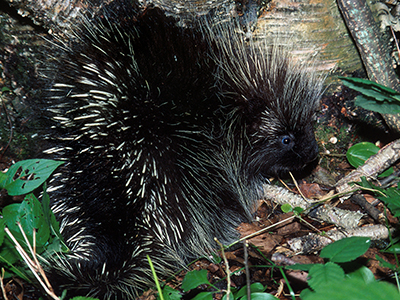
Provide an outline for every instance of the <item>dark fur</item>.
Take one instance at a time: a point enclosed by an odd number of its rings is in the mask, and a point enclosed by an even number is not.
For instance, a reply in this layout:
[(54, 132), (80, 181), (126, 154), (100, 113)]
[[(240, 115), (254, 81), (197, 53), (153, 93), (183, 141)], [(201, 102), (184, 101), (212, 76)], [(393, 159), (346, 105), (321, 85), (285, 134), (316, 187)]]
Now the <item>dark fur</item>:
[(312, 126), (312, 119), (321, 91), (321, 79), (291, 61), (287, 53), (276, 47), (264, 48), (245, 42), (235, 30), (235, 22), (213, 26), (211, 21), (199, 21), (200, 30), (176, 26), (175, 20), (165, 17), (159, 9), (150, 9), (139, 15), (125, 7), (117, 14), (113, 8), (105, 11), (107, 17), (85, 21), (85, 27), (76, 30), (77, 39), (61, 45), (64, 49), (55, 70), (46, 70), (50, 74), (57, 74), (46, 102), (45, 120), (52, 128), (47, 140), (51, 145), (44, 153), (56, 159), (67, 160), (66, 164), (50, 183), (53, 206), (71, 253), (52, 262), (52, 279), (61, 289), (68, 288), (71, 295), (86, 294), (104, 299), (130, 299), (151, 282), (146, 254), (150, 255), (159, 275), (167, 274), (190, 259), (209, 252), (214, 246), (214, 237), (227, 244), (237, 237), (235, 229), (242, 221), (250, 221), (266, 175), (276, 175), (292, 170), (299, 170), (316, 157), (317, 149)]

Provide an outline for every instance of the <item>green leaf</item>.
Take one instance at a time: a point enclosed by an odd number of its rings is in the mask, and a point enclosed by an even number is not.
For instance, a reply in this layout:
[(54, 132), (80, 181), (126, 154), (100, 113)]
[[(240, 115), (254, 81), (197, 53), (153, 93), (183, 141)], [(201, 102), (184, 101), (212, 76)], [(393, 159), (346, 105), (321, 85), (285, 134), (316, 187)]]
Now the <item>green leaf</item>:
[(13, 244), (10, 239), (5, 239), (0, 249), (0, 265), (3, 266), (7, 266), (8, 268), (12, 267), (12, 265), (19, 261), (21, 258), (19, 254), (16, 250), (14, 245)]
[[(229, 299), (235, 300), (239, 298), (236, 298), (232, 291), (232, 289), (229, 294)], [(225, 293), (222, 298), (222, 300), (227, 300), (228, 296), (227, 298), (228, 293)]]
[(216, 253), (215, 252), (211, 253), (212, 259), (210, 260), (216, 264), (218, 264), (222, 262), (222, 258)]
[(1, 91), (2, 93), (11, 91), (11, 89), (7, 87), (2, 87)]
[(15, 263), (20, 262), (21, 258), (14, 245), (10, 239), (5, 239), (0, 249), (0, 270), (2, 266), (6, 271), (4, 278), (10, 278), (16, 276), (30, 283), (31, 275), (32, 275), (30, 271), (25, 264), (21, 265)]
[[(260, 283), (254, 283), (250, 285), (250, 289), (251, 293), (260, 292), (264, 292), (266, 288)], [(247, 285), (246, 285), (240, 289), (236, 294), (235, 292), (235, 298), (237, 299), (246, 295), (247, 295)]]
[(0, 189), (4, 188), (4, 187), (9, 176), (6, 173), (0, 172)]
[(383, 189), (378, 189), (382, 191), (386, 194), (386, 197), (378, 194), (377, 198), (383, 202), (389, 209), (396, 218), (400, 217), (400, 191), (397, 186), (397, 188), (392, 187), (392, 188)]
[(198, 294), (193, 298), (191, 299), (193, 300), (213, 300), (213, 292), (202, 292)]
[(0, 182), (0, 187), (7, 190), (9, 195), (13, 196), (26, 194), (32, 191), (41, 185), (51, 174), (55, 169), (63, 163), (58, 161), (43, 159), (31, 159), (18, 162), (9, 168), (9, 169), (6, 173), (7, 179)]
[(383, 177), (387, 177), (392, 174), (394, 173), (394, 171), (393, 167), (391, 167), (382, 173), (377, 176), (381, 178)]
[[(47, 244), (46, 245), (46, 254), (48, 254), (50, 255), (54, 253), (58, 253), (62, 252), (63, 253), (67, 253), (70, 251), (64, 243), (64, 241), (59, 239), (58, 237), (57, 237), (53, 239)], [(42, 256), (45, 256), (43, 253)]]
[(361, 267), (354, 271), (345, 275), (349, 278), (354, 278), (358, 279), (363, 280), (366, 284), (375, 282), (375, 277), (371, 270), (365, 266), (361, 266)]
[(363, 165), (367, 159), (373, 155), (375, 155), (381, 149), (374, 144), (369, 142), (362, 142), (357, 144), (356, 144), (349, 148), (346, 154), (346, 156), (349, 162), (352, 166), (356, 168)]
[(300, 207), (296, 207), (293, 209), (296, 214), (299, 215), (304, 212), (304, 209)]
[(400, 295), (395, 286), (385, 282), (379, 282), (367, 283), (364, 281), (357, 278), (350, 278), (345, 280), (337, 281), (332, 280), (325, 285), (314, 292), (301, 292), (301, 300), (340, 300), (344, 299), (349, 300), (400, 300)]
[[(362, 142), (357, 144), (356, 144), (349, 148), (346, 154), (347, 159), (352, 166), (356, 168), (363, 165), (367, 159), (368, 159), (373, 155), (377, 154), (380, 149), (380, 148), (375, 145), (375, 144), (368, 142)], [(383, 177), (391, 175), (394, 171), (392, 167), (391, 167), (380, 175), (380, 177)]]
[(379, 262), (382, 267), (385, 267), (397, 272), (399, 271), (399, 267), (398, 267), (394, 264), (392, 264), (386, 261), (382, 258), (377, 255), (375, 257)]
[(45, 220), (43, 214), (42, 204), (38, 200), (33, 194), (28, 194), (25, 198), (23, 202), (9, 205), (3, 208), (2, 214), (4, 219), (5, 227), (6, 225), (19, 243), (23, 246), (26, 244), (20, 229), (17, 224), (18, 221), (23, 229), (31, 244), (33, 243), (33, 229), (37, 229), (36, 240), (37, 251), (39, 254), (45, 249), (43, 248), (48, 241), (50, 234), (50, 229)]
[(200, 285), (205, 284), (210, 285), (210, 282), (208, 281), (207, 274), (207, 270), (202, 269), (204, 270), (194, 270), (190, 272), (187, 273), (182, 282), (182, 289), (186, 292), (192, 289), (196, 288)]
[[(262, 293), (256, 292), (258, 293), (251, 293), (251, 300), (279, 300), (279, 299), (272, 295), (268, 293)], [(242, 296), (241, 300), (248, 300), (247, 295), (243, 297)]]
[[(395, 217), (400, 217), (400, 182), (397, 187), (390, 187), (385, 189), (375, 186), (366, 180), (365, 177), (361, 177), (361, 182), (358, 182), (359, 185), (365, 188), (375, 190), (376, 197), (384, 203)], [(382, 192), (380, 193), (377, 192)]]
[(4, 240), (5, 233), (4, 229), (5, 229), (4, 217), (3, 219), (0, 215), (0, 248)]
[(348, 87), (361, 93), (371, 97), (376, 97), (377, 101), (382, 101), (387, 98), (391, 101), (399, 101), (400, 93), (390, 88), (375, 82), (366, 79), (358, 78), (346, 77), (340, 76), (339, 78), (341, 79), (344, 85)]
[(316, 291), (320, 288), (324, 286), (331, 281), (339, 281), (344, 279), (345, 274), (342, 268), (338, 265), (332, 262), (329, 262), (323, 265), (316, 265), (310, 270), (309, 274), (310, 278), (308, 281), (309, 286)]
[[(32, 275), (31, 271), (26, 269), (25, 266), (21, 266), (20, 264), (16, 265), (19, 267), (15, 267), (12, 263), (11, 265), (10, 262), (5, 256), (2, 255), (6, 252), (5, 251), (1, 251), (0, 256), (0, 266), (6, 270), (4, 278), (8, 278), (17, 277), (22, 279), (26, 281), (27, 282), (31, 282), (31, 279)], [(16, 258), (15, 262), (19, 262), (19, 255), (16, 250), (14, 251), (12, 250), (15, 255), (15, 259)], [(11, 255), (8, 253), (6, 253), (6, 257), (7, 256)]]
[[(165, 300), (178, 300), (182, 298), (182, 296), (180, 292), (167, 285), (165, 285), (162, 290), (163, 295), (164, 299)], [(156, 298), (160, 299), (159, 296)]]
[(48, 194), (46, 191), (46, 183), (44, 183), (42, 197), (42, 206), (44, 218), (46, 223), (50, 229), (52, 234), (57, 237), (60, 241), (63, 241), (63, 238), (60, 232), (59, 222), (56, 219), (54, 214), (51, 210), (50, 205), (50, 199)]
[(302, 290), (300, 294), (300, 298), (304, 300), (307, 299), (309, 299), (307, 298), (314, 294), (314, 293), (311, 289), (307, 288), (306, 288)]
[(382, 114), (394, 114), (400, 112), (400, 107), (399, 103), (400, 97), (400, 93), (394, 90), (374, 82), (365, 79), (344, 77), (339, 77), (342, 81), (344, 85), (352, 89), (361, 93), (361, 95), (356, 98), (355, 104), (364, 108), (370, 110), (378, 112)]
[(395, 254), (400, 254), (400, 242), (398, 242), (394, 244), (389, 247), (383, 251), (383, 252)]
[(389, 102), (387, 98), (382, 102), (378, 102), (376, 98), (374, 97), (370, 97), (362, 95), (360, 95), (355, 98), (355, 100), (354, 104), (363, 108), (367, 110), (373, 111), (382, 114), (395, 114), (400, 112), (400, 105), (396, 102)]
[(291, 205), (286, 203), (287, 204), (283, 204), (281, 207), (282, 212), (286, 213), (294, 211), (293, 210), (293, 209)]
[(368, 249), (370, 245), (370, 239), (366, 237), (348, 237), (350, 238), (345, 238), (328, 245), (322, 249), (320, 255), (322, 258), (326, 258), (333, 262), (337, 262), (338, 263), (351, 261), (364, 254)]

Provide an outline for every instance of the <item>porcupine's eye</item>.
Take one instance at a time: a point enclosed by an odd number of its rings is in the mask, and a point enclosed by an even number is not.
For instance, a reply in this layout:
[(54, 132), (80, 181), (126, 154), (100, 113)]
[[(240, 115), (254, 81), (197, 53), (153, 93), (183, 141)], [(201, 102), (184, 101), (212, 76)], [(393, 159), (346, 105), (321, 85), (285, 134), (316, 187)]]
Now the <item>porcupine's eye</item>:
[(291, 150), (295, 145), (295, 140), (293, 136), (289, 134), (290, 135), (284, 135), (280, 136), (280, 139), (282, 150)]
[(282, 144), (287, 145), (289, 145), (291, 141), (291, 138), (289, 136), (286, 136), (282, 137)]

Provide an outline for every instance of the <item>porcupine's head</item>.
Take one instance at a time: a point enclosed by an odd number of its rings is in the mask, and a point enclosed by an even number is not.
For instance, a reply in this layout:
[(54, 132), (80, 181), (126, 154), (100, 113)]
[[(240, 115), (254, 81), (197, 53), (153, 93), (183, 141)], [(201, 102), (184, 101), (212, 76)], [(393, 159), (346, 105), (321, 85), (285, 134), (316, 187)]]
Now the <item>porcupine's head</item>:
[(277, 46), (283, 44), (276, 41), (266, 45), (262, 42), (257, 45), (253, 40), (248, 42), (222, 25), (219, 29), (213, 29), (215, 34), (224, 36), (223, 40), (230, 39), (232, 43), (217, 43), (217, 48), (220, 56), (219, 60), (220, 70), (218, 75), (223, 97), (231, 98), (239, 113), (239, 117), (244, 124), (245, 132), (244, 137), (248, 140), (243, 142), (246, 152), (244, 170), (249, 176), (266, 175), (283, 175), (290, 171), (300, 171), (308, 164), (316, 159), (318, 148), (314, 135), (313, 124), (314, 115), (322, 93), (324, 77), (316, 73), (311, 62), (303, 62), (294, 60), (290, 54), (290, 46)]
[(291, 62), (288, 57), (277, 49), (273, 50), (277, 52), (271, 55), (270, 60), (265, 62), (270, 66), (264, 69), (264, 73), (269, 73), (268, 77), (262, 73), (255, 73), (253, 84), (259, 85), (258, 89), (245, 95), (249, 97), (246, 115), (250, 118), (248, 122), (248, 132), (251, 145), (251, 154), (248, 161), (250, 169), (257, 171), (258, 167), (261, 173), (271, 175), (280, 175), (289, 171), (299, 171), (311, 162), (315, 160), (318, 153), (318, 147), (314, 135), (313, 121), (315, 112), (320, 98), (322, 82), (312, 71), (308, 71), (298, 63)]

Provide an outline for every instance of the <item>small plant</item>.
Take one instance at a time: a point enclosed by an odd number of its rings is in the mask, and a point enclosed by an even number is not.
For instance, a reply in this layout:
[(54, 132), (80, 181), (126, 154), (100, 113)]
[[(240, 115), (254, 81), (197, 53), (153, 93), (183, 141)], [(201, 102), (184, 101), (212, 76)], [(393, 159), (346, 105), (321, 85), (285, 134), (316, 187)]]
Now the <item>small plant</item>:
[(340, 240), (328, 245), (321, 251), (320, 256), (327, 260), (325, 264), (298, 265), (288, 266), (287, 269), (309, 271), (309, 277), (308, 282), (309, 288), (303, 290), (300, 295), (302, 300), (337, 300), (341, 299), (362, 300), (376, 299), (383, 300), (389, 300), (400, 299), (400, 294), (394, 285), (389, 283), (375, 280), (373, 273), (366, 267), (358, 263), (356, 259), (367, 251), (370, 245), (370, 239), (363, 237), (351, 237)]
[[(18, 162), (9, 168), (7, 172), (3, 173), (0, 172), (0, 189), (6, 189), (9, 195), (14, 196), (25, 195), (24, 200), (20, 203), (15, 203), (5, 206), (0, 215), (0, 264), (4, 273), (2, 280), (16, 275), (29, 283), (34, 275), (47, 293), (54, 299), (59, 299), (53, 292), (49, 283), (41, 267), (38, 259), (38, 255), (44, 256), (51, 255), (56, 252), (67, 252), (68, 250), (64, 243), (59, 231), (59, 225), (50, 209), (50, 200), (46, 190), (46, 186), (45, 182), (56, 168), (63, 163), (44, 159), (31, 159)], [(43, 184), (42, 201), (38, 200), (33, 191), (41, 186)], [(75, 297), (74, 300), (90, 300), (93, 298), (79, 297)], [(24, 260), (26, 265), (22, 264)]]
[(344, 85), (356, 91), (362, 93), (355, 98), (355, 105), (359, 106), (365, 109), (377, 112), (383, 114), (396, 114), (400, 112), (400, 93), (390, 88), (384, 86), (375, 82), (364, 79), (357, 78), (343, 77), (339, 77), (342, 81)]
[[(354, 167), (357, 168), (363, 165), (367, 159), (373, 155), (377, 154), (380, 149), (380, 148), (372, 143), (368, 142), (362, 142), (356, 144), (349, 148), (346, 154), (347, 159), (350, 164)], [(387, 170), (378, 176), (381, 177), (386, 177), (390, 175), (394, 172), (392, 167)]]
[[(360, 95), (356, 97), (355, 104), (365, 109), (377, 112), (383, 114), (396, 114), (400, 112), (400, 93), (394, 90), (374, 82), (365, 79), (341, 77), (344, 85), (356, 91), (360, 92)], [(367, 190), (374, 192), (375, 196), (384, 203), (395, 217), (400, 218), (400, 184), (384, 188), (376, 186), (367, 181), (364, 176), (359, 183), (358, 181), (356, 184)], [(355, 145), (348, 149), (346, 156), (350, 164), (356, 168), (361, 166), (371, 156), (377, 153), (380, 149), (375, 144), (364, 142)], [(378, 256), (375, 257), (383, 266), (391, 269), (394, 273), (399, 289), (400, 289), (400, 283), (398, 278), (399, 268), (399, 263), (397, 255), (400, 251), (400, 247), (399, 238), (393, 238), (389, 233), (390, 241), (390, 246), (384, 252), (394, 253), (396, 261), (396, 265), (388, 263)], [(368, 275), (371, 279), (368, 286), (376, 286), (377, 289), (387, 289), (382, 285), (377, 288), (377, 283), (373, 281), (372, 273)], [(374, 297), (373, 291), (368, 289), (369, 295), (365, 299), (390, 299), (388, 298)], [(385, 177), (393, 174), (393, 168), (390, 168), (378, 176)], [(395, 299), (400, 299), (398, 294)], [(386, 293), (382, 290), (381, 294)]]
[(0, 261), (7, 271), (5, 279), (15, 274), (26, 280), (30, 280), (24, 268), (17, 267), (14, 265), (22, 259), (16, 250), (13, 243), (10, 239), (5, 239), (5, 227), (8, 230), (25, 251), (30, 251), (24, 236), (25, 235), (30, 244), (34, 246), (35, 253), (40, 254), (47, 250), (61, 250), (62, 239), (59, 233), (59, 228), (54, 216), (50, 210), (49, 205), (50, 201), (44, 185), (44, 190), (41, 203), (32, 192), (32, 191), (41, 186), (56, 168), (62, 163), (50, 160), (36, 160), (32, 159), (19, 162), (10, 167), (6, 173), (0, 173), (0, 188), (6, 189), (9, 195), (13, 196), (22, 195), (26, 195), (21, 203), (14, 203), (4, 207), (1, 213), (0, 226)]
[[(198, 287), (199, 286), (204, 285), (213, 289), (213, 291), (209, 291), (201, 292), (194, 297), (193, 300), (212, 300), (214, 293), (223, 292), (208, 281), (207, 274), (207, 270), (195, 270), (187, 273), (182, 283), (182, 291), (187, 292)], [(251, 299), (260, 300), (262, 299), (267, 300), (275, 300), (279, 299), (272, 295), (265, 292), (265, 287), (260, 283), (255, 283), (250, 285)], [(239, 299), (243, 300), (247, 299), (247, 286), (244, 286), (242, 289), (231, 288), (231, 294), (229, 295), (229, 299), (234, 300)], [(174, 290), (170, 288), (166, 288), (163, 292), (165, 298), (165, 293), (169, 293)], [(222, 299), (227, 299), (227, 295), (225, 294)]]

